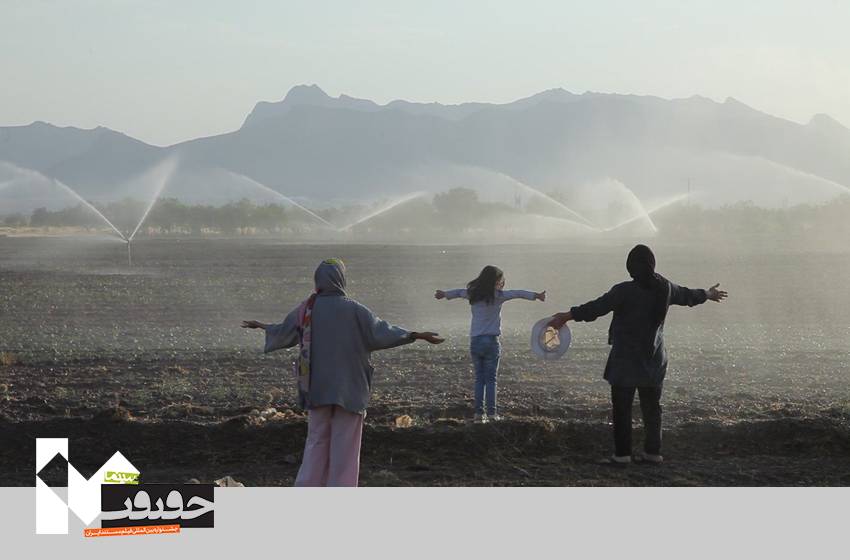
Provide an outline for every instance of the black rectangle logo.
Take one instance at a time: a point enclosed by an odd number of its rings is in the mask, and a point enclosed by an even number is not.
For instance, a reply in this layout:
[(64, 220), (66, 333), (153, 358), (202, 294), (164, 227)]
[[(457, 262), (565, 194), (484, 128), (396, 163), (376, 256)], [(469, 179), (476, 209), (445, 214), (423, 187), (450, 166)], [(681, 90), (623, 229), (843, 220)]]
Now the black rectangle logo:
[(146, 483), (137, 485), (123, 484), (101, 484), (101, 527), (119, 527), (178, 524), (183, 528), (214, 527), (214, 484), (158, 484)]

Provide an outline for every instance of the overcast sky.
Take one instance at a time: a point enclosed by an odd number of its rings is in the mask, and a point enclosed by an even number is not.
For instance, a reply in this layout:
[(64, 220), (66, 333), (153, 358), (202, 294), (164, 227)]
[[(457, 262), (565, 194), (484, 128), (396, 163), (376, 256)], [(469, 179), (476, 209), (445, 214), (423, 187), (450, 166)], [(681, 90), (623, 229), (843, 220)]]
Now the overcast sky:
[(235, 130), (258, 100), (279, 101), (294, 84), (316, 83), (333, 96), (343, 93), (384, 103), (394, 99), (449, 103), (468, 101), (505, 102), (558, 86), (574, 92), (595, 91), (682, 97), (698, 94), (720, 101), (730, 96), (763, 111), (803, 123), (817, 113), (826, 113), (850, 126), (850, 2), (838, 0), (783, 1), (562, 1), (314, 1), (0, 0), (0, 125), (27, 124), (35, 120), (87, 128), (102, 125), (158, 145)]

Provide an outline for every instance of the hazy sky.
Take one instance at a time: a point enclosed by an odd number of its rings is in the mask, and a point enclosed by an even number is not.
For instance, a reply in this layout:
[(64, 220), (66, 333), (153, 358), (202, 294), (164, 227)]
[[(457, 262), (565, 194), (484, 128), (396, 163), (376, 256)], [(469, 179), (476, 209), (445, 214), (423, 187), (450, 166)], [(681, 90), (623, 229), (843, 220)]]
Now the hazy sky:
[(721, 101), (729, 95), (766, 112), (801, 122), (822, 111), (850, 126), (850, 2), (842, 0), (800, 1), (564, 1), (315, 1), (0, 0), (0, 125), (27, 124), (35, 120), (82, 127), (107, 126), (159, 146), (237, 129), (257, 100), (280, 100), (292, 85), (315, 82), (332, 95), (347, 94), (384, 103), (396, 98), (447, 103), (470, 101), (504, 102), (558, 86), (580, 94), (586, 90), (682, 97), (699, 94)]

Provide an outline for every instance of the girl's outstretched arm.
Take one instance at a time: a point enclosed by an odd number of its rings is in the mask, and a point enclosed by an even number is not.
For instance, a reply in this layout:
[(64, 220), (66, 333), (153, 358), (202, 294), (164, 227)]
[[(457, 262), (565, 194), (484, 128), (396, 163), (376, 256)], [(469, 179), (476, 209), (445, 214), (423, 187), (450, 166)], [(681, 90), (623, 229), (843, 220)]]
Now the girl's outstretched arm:
[(446, 291), (438, 290), (435, 291), (435, 298), (439, 300), (442, 299), (448, 299), (446, 300), (461, 298), (468, 299), (467, 289), (454, 289)]
[(501, 293), (501, 299), (505, 301), (513, 299), (524, 299), (532, 301), (536, 300), (545, 301), (546, 295), (546, 291), (539, 292), (535, 292), (524, 290), (503, 290)]

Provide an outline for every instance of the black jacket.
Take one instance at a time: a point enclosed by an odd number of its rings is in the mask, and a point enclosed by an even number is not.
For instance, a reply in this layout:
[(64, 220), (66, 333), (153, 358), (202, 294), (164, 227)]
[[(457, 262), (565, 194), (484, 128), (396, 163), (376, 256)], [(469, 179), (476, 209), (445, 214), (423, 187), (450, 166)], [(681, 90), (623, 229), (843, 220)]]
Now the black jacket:
[[(605, 294), (597, 299), (571, 309), (573, 320), (590, 322), (613, 311), (613, 318), (610, 325), (608, 343), (612, 346), (603, 376), (611, 385), (626, 386), (661, 386), (665, 377), (668, 360), (663, 338), (663, 323), (656, 328), (652, 327), (653, 293), (641, 287), (634, 281), (627, 281), (614, 286)], [(695, 306), (707, 301), (707, 290), (685, 288), (670, 282), (668, 305)], [(647, 350), (646, 341), (654, 337), (651, 355)]]

